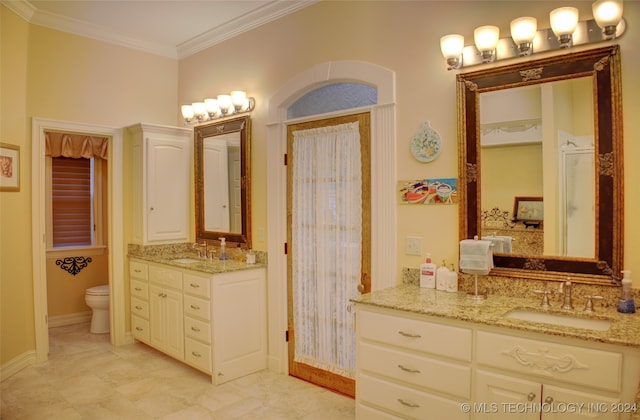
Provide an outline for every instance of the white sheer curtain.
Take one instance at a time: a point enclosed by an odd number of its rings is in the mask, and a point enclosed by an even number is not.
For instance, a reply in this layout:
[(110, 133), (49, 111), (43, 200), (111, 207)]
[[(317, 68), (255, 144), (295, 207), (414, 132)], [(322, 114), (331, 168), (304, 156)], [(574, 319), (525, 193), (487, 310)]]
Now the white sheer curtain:
[(293, 132), (293, 150), (294, 160), (292, 194), (292, 261), (295, 349), (295, 361), (348, 377), (353, 378), (355, 366), (355, 344), (354, 315), (347, 310), (350, 298), (356, 296), (361, 272), (362, 208), (361, 188), (362, 182), (359, 126), (357, 122), (298, 131)]

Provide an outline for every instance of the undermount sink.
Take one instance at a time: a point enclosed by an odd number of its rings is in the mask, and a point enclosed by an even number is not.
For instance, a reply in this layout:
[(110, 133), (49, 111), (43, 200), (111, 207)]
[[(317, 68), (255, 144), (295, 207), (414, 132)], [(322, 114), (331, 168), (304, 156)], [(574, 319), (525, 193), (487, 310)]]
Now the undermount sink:
[(199, 259), (189, 258), (181, 258), (177, 259), (173, 259), (172, 262), (177, 263), (186, 264), (190, 264), (202, 262), (204, 260)]
[(609, 320), (590, 318), (585, 318), (568, 315), (542, 312), (526, 309), (517, 309), (509, 312), (504, 315), (505, 318), (548, 324), (593, 330), (602, 331), (607, 331), (611, 327), (611, 323)]

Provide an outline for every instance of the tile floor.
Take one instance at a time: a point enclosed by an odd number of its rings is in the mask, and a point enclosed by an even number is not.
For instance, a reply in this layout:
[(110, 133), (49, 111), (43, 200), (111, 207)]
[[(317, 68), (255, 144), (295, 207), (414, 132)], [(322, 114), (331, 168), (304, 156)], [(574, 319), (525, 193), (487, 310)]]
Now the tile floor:
[(280, 419), (331, 420), (354, 419), (355, 405), (351, 399), (286, 375), (264, 371), (217, 386), (211, 385), (209, 377), (139, 343), (118, 347), (111, 347), (108, 336), (88, 334), (88, 323), (50, 329), (50, 356), (47, 362), (37, 366), (29, 367), (4, 380), (1, 385), (1, 419), (137, 419)]

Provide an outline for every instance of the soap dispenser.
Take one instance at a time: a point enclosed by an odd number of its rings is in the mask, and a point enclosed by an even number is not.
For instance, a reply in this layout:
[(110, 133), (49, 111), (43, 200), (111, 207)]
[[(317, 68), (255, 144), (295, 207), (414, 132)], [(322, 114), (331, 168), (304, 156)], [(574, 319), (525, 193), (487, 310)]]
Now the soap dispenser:
[(441, 266), (436, 270), (436, 290), (446, 290), (450, 272), (446, 265), (446, 261), (444, 259)]
[(622, 270), (623, 278), (621, 282), (622, 286), (621, 296), (618, 302), (617, 310), (621, 313), (635, 313), (636, 309), (632, 291), (631, 287), (632, 285), (631, 274), (631, 270)]
[(427, 254), (426, 262), (420, 265), (420, 287), (434, 289), (436, 286), (436, 265), (431, 262), (430, 254)]
[(220, 252), (219, 259), (222, 260), (227, 260), (228, 258), (226, 248), (226, 238), (222, 237), (220, 239)]

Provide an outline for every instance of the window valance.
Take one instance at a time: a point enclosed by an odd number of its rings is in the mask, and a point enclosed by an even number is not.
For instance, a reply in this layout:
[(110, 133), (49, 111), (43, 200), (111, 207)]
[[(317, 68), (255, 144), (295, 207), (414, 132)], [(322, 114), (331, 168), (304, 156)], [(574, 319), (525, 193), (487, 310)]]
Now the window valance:
[(46, 156), (54, 157), (91, 158), (100, 158), (106, 160), (108, 159), (108, 137), (99, 137), (80, 134), (75, 134), (52, 132), (45, 132), (46, 148)]

